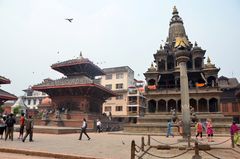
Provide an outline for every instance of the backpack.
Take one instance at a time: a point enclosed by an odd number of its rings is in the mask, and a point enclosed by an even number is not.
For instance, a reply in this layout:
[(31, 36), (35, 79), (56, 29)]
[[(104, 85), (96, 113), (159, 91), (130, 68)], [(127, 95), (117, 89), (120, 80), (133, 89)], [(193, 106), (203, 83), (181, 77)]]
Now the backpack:
[(14, 119), (12, 118), (8, 118), (6, 121), (7, 128), (8, 127), (13, 127), (13, 126), (15, 123)]
[(28, 130), (32, 129), (33, 125), (33, 120), (32, 119), (28, 119), (26, 123), (26, 129)]

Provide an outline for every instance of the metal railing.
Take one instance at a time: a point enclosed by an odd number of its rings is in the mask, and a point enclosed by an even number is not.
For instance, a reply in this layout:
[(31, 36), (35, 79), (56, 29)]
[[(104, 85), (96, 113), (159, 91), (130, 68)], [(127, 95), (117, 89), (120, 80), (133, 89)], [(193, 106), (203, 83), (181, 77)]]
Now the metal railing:
[[(168, 158), (175, 158), (183, 155), (189, 152), (190, 151), (194, 151), (194, 156), (193, 154), (192, 159), (201, 158), (199, 152), (202, 151), (207, 154), (214, 158), (219, 159), (221, 158), (207, 150), (201, 149), (200, 150), (199, 145), (203, 145), (204, 144), (200, 141), (196, 139), (190, 139), (192, 138), (188, 137), (188, 149), (185, 150), (185, 151), (175, 155), (171, 156), (162, 156), (154, 154), (149, 152), (150, 149), (155, 148), (157, 147), (152, 145), (151, 144), (151, 140), (160, 144), (163, 146), (168, 146), (169, 149), (173, 148), (177, 148), (175, 147), (171, 147), (172, 145), (176, 145), (182, 142), (179, 141), (174, 143), (165, 143), (154, 138), (149, 135), (147, 137), (147, 144), (145, 144), (145, 141), (143, 136), (141, 139), (141, 141), (140, 145), (137, 145), (134, 140), (132, 140), (131, 145), (131, 159), (136, 159), (134, 158), (143, 159), (144, 156), (147, 155), (157, 158), (163, 158), (161, 159)], [(210, 146), (220, 145), (225, 143), (231, 141), (231, 145), (230, 148), (223, 147), (223, 148), (216, 147), (212, 147), (212, 149), (223, 149), (232, 151), (236, 153), (240, 154), (240, 151), (236, 150), (235, 147), (234, 138), (232, 134), (231, 137), (226, 140), (223, 141), (218, 143), (208, 144), (210, 149)], [(191, 145), (190, 140), (193, 141), (194, 141), (194, 145)]]

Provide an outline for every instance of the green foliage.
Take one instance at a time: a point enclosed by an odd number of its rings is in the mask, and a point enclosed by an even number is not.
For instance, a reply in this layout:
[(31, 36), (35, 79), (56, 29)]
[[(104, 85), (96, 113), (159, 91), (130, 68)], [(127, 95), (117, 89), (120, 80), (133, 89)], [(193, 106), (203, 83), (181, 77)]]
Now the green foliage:
[(20, 106), (18, 106), (14, 108), (13, 111), (13, 112), (15, 115), (20, 113)]
[(3, 109), (1, 104), (0, 106), (0, 114), (3, 113), (4, 110)]

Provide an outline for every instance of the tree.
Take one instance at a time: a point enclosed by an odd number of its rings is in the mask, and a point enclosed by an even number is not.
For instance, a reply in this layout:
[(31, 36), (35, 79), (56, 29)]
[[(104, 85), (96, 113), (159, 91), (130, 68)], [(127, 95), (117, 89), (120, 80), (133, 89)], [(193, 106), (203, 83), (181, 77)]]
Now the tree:
[(16, 115), (20, 113), (20, 106), (18, 106), (14, 108), (13, 111), (14, 115)]

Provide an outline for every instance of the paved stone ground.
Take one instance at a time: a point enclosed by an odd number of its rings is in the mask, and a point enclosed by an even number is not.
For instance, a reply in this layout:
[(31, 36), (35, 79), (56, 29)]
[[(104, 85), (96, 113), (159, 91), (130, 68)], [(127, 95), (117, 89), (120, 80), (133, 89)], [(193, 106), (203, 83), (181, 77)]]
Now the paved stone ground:
[(46, 157), (33, 156), (21, 154), (10, 153), (6, 153), (0, 152), (0, 157), (3, 159), (54, 159), (56, 158)]
[[(0, 140), (0, 149), (6, 148), (9, 149), (13, 149), (52, 153), (69, 155), (80, 156), (89, 156), (97, 158), (116, 159), (126, 159), (130, 158), (130, 153), (131, 141), (135, 140), (137, 145), (140, 145), (141, 137), (143, 136), (131, 135), (119, 135), (104, 133), (88, 133), (92, 140), (88, 140), (84, 135), (82, 141), (78, 140), (80, 134), (66, 134), (62, 135), (46, 134), (34, 134), (34, 142), (29, 142), (26, 140), (24, 144), (21, 140), (16, 139), (19, 133), (15, 133), (14, 136), (15, 136), (14, 141), (6, 140), (8, 141)], [(231, 148), (231, 143), (229, 139), (229, 141), (220, 145), (216, 145), (213, 147), (224, 148), (226, 149), (222, 149), (211, 150), (210, 152), (215, 155), (221, 158), (235, 158), (239, 158), (240, 154), (225, 148)], [(177, 136), (173, 138), (167, 138), (163, 136), (153, 136), (151, 141), (151, 145), (159, 145), (158, 141), (175, 146), (183, 145), (187, 145), (186, 143), (176, 144), (181, 137)], [(170, 156), (176, 155), (185, 151), (185, 150), (172, 149), (171, 151), (167, 150), (161, 150), (151, 149), (149, 152), (154, 154), (158, 156)], [(214, 142), (210, 144), (216, 144), (227, 140), (230, 137), (216, 137)], [(191, 151), (186, 154), (176, 159), (184, 158), (183, 159), (191, 158), (195, 151)], [(208, 159), (215, 158), (203, 152), (201, 152), (202, 157)], [(147, 159), (152, 159), (151, 155), (146, 155), (142, 158)], [(5, 153), (0, 153), (0, 158), (4, 157)], [(240, 152), (240, 148), (238, 147), (234, 149)], [(147, 136), (145, 136), (145, 143), (147, 140)], [(202, 142), (206, 142), (206, 138), (205, 140)], [(156, 142), (153, 139), (157, 140)]]

